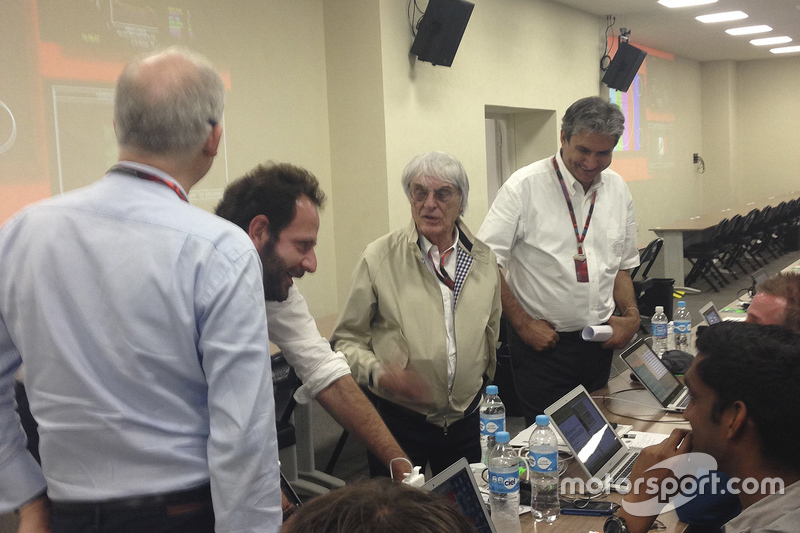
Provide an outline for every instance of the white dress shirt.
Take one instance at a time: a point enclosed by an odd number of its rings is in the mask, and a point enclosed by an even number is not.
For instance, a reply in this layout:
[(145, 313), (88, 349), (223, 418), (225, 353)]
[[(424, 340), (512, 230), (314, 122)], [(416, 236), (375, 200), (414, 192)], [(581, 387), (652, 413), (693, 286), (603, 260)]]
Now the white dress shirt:
[(517, 170), (501, 188), (476, 237), (492, 248), (501, 267), (507, 268), (506, 280), (512, 292), (523, 308), (532, 318), (546, 320), (558, 331), (574, 331), (606, 322), (614, 311), (613, 288), (618, 271), (632, 268), (639, 264), (633, 201), (627, 186), (619, 175), (610, 169), (604, 170), (585, 194), (581, 184), (572, 175), (558, 153), (557, 158), (574, 210), (579, 232), (582, 232), (590, 206), (593, 192), (597, 191), (596, 203), (583, 246), (587, 263), (589, 283), (577, 282), (574, 259), (577, 249), (575, 232), (566, 202), (550, 157)]
[[(166, 185), (113, 171), (93, 185), (27, 208), (0, 229), (0, 512), (17, 507), (43, 489), (45, 478), (50, 499), (91, 501), (183, 490), (210, 482), (218, 532), (276, 532), (280, 529), (281, 515), (273, 397), (261, 265), (250, 239), (237, 227), (183, 201)], [(13, 374), (23, 360), (26, 367), (25, 383), (32, 411), (39, 424), (42, 471), (25, 450), (23, 433), (13, 407)], [(177, 184), (170, 176), (147, 166), (125, 163)]]
[(332, 351), (329, 341), (322, 337), (302, 295), (295, 285), (291, 285), (287, 299), (282, 302), (270, 301), (266, 303), (270, 340), (277, 345), (288, 362), (294, 369), (303, 384), (295, 393), (295, 399), (302, 404), (312, 401), (318, 393), (342, 377), (351, 374), (350, 368), (343, 353)]
[[(428, 269), (437, 279), (442, 296), (445, 322), (448, 369), (448, 390), (452, 389), (454, 383), (456, 366), (456, 354), (457, 350), (455, 334), (454, 313), (454, 291), (436, 276), (435, 269), (439, 268), (441, 257), (438, 247), (430, 242), (424, 235), (420, 234), (419, 239), (419, 245), (424, 259), (424, 263)], [(444, 266), (445, 271), (452, 280), (456, 279), (457, 247), (459, 235), (457, 227), (452, 246), (444, 251), (443, 255), (452, 250), (445, 259)]]

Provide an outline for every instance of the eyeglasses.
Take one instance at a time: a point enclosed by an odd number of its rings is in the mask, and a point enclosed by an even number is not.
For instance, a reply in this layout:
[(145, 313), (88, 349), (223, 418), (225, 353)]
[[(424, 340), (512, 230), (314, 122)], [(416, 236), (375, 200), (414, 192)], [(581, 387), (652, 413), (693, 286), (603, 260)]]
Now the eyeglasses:
[(435, 200), (443, 203), (447, 203), (454, 197), (458, 190), (449, 187), (445, 187), (432, 191), (429, 189), (416, 185), (411, 187), (410, 192), (412, 199), (418, 202), (424, 202), (428, 197), (431, 192), (433, 192)]

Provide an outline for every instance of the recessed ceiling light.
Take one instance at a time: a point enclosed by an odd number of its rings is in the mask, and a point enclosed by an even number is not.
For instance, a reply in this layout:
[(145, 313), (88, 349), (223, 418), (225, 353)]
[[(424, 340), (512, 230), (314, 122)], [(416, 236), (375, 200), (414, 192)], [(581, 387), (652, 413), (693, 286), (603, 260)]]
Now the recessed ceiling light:
[(671, 8), (678, 8), (687, 7), (710, 4), (719, 1), (717, 0), (658, 0), (658, 3), (666, 7)]
[(800, 52), (800, 46), (789, 46), (791, 47), (786, 47), (776, 48), (770, 49), (770, 52), (777, 54), (785, 53)]
[(721, 22), (744, 19), (748, 17), (748, 15), (741, 11), (733, 11), (727, 12), (699, 16), (695, 19), (704, 23), (710, 23)]
[(756, 46), (770, 45), (787, 43), (792, 41), (792, 38), (787, 36), (778, 36), (780, 37), (775, 37), (756, 39), (751, 40), (750, 43)]
[(754, 26), (742, 27), (737, 28), (733, 28), (726, 30), (726, 33), (733, 35), (745, 35), (761, 33), (772, 31), (771, 27), (767, 25), (758, 25)]

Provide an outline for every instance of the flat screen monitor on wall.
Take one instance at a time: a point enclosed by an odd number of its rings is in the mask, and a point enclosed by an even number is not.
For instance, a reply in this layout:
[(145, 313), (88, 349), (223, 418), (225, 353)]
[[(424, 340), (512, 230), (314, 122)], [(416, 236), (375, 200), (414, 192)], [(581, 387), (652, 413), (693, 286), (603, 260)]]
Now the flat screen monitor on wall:
[(419, 60), (429, 62), (434, 65), (451, 66), (475, 4), (462, 0), (430, 0), (426, 10), (419, 22), (415, 39), (412, 45), (411, 51)]

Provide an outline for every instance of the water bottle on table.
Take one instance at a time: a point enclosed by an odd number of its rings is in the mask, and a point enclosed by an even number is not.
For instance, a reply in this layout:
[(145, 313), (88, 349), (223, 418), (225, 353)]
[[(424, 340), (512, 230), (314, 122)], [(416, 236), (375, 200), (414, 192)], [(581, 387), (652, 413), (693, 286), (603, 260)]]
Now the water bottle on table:
[(652, 344), (653, 350), (660, 358), (667, 349), (668, 325), (668, 320), (663, 308), (663, 306), (655, 306), (655, 313), (651, 320)]
[(529, 440), (529, 475), (532, 497), (531, 501), (532, 513), (536, 522), (543, 521), (551, 523), (558, 518), (560, 510), (559, 495), (558, 444), (557, 437), (550, 424), (550, 418), (546, 415), (537, 415), (536, 420), (536, 427)]
[(498, 387), (494, 385), (490, 385), (486, 387), (486, 395), (480, 407), (480, 429), (481, 461), (488, 466), (489, 455), (493, 448), (495, 443), (495, 437), (496, 431), (505, 431), (505, 407), (498, 395)]
[(521, 527), (519, 513), (519, 456), (509, 443), (510, 439), (509, 433), (505, 431), (498, 431), (494, 436), (496, 443), (489, 456), (488, 466), (491, 518), (497, 533), (521, 533)]
[(690, 313), (686, 307), (686, 301), (680, 300), (677, 304), (677, 310), (674, 316), (675, 348), (682, 351), (689, 352), (690, 348), (691, 330), (692, 326)]

